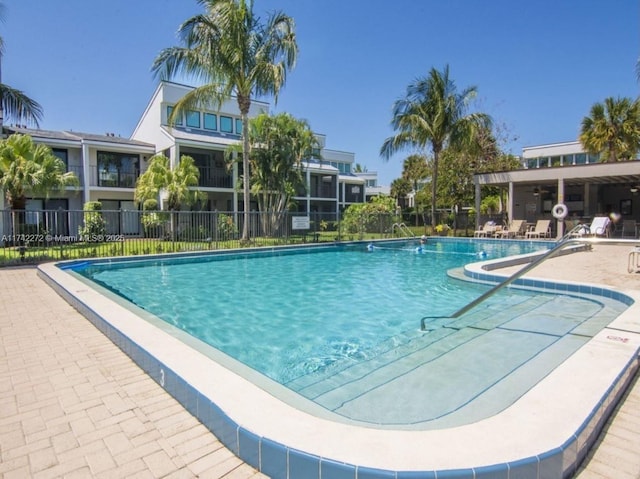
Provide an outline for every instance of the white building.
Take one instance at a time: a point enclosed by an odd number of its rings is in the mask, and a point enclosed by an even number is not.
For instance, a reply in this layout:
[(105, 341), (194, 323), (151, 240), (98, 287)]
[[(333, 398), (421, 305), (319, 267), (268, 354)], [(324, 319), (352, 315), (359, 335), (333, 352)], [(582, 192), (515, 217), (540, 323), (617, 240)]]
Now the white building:
[[(161, 82), (157, 87), (129, 139), (121, 138), (111, 134), (98, 135), (68, 131), (52, 131), (10, 127), (3, 128), (7, 134), (19, 133), (30, 135), (36, 143), (49, 145), (54, 152), (80, 180), (80, 186), (69, 188), (50, 198), (28, 198), (27, 210), (82, 210), (84, 203), (91, 201), (100, 201), (104, 210), (137, 210), (138, 206), (133, 202), (136, 179), (146, 170), (149, 158), (158, 153), (162, 153), (169, 158), (172, 166), (176, 165), (182, 155), (192, 156), (200, 173), (199, 188), (208, 195), (202, 209), (234, 212), (243, 211), (242, 194), (237, 188), (239, 173), (237, 163), (231, 171), (227, 171), (223, 154), (229, 146), (240, 142), (242, 129), (240, 114), (235, 98), (228, 99), (220, 108), (211, 107), (187, 112), (172, 127), (166, 122), (176, 102), (193, 87), (169, 82)], [(296, 211), (303, 213), (318, 213), (333, 217), (350, 204), (365, 201), (364, 181), (351, 173), (355, 153), (327, 149), (325, 135), (318, 135), (322, 160), (305, 162), (306, 188), (295, 196)], [(253, 101), (249, 114), (250, 119), (269, 110), (269, 103)], [(0, 210), (7, 208), (3, 195), (0, 199)], [(251, 210), (257, 210), (257, 204), (252, 201)]]
[(364, 172), (359, 172), (355, 173), (356, 176), (364, 180), (365, 185), (366, 197), (366, 201), (369, 201), (372, 197), (380, 195), (390, 195), (390, 186), (382, 186), (378, 184), (378, 173), (375, 171), (366, 171)]

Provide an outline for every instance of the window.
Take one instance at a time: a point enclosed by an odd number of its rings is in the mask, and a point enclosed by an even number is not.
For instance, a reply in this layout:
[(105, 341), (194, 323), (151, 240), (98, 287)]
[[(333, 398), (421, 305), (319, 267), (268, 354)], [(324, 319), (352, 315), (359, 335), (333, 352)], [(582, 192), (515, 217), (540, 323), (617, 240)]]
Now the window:
[(198, 111), (194, 111), (190, 110), (186, 112), (186, 126), (189, 127), (196, 128), (200, 128), (200, 112)]
[(217, 129), (217, 115), (215, 114), (208, 113), (204, 113), (204, 129), (206, 129), (216, 131)]
[(528, 169), (533, 169), (537, 168), (537, 158), (531, 158), (526, 160), (526, 165)]
[[(169, 124), (169, 119), (174, 109), (174, 107), (172, 106), (167, 106), (167, 124)], [(183, 124), (182, 119), (182, 115), (178, 115), (175, 119), (175, 125), (181, 126)]]
[(561, 157), (559, 156), (555, 156), (550, 158), (551, 162), (551, 166), (555, 167), (560, 166), (561, 166)]
[(582, 164), (586, 164), (587, 160), (586, 155), (585, 153), (579, 153), (575, 155), (575, 164), (577, 165)]
[(240, 119), (236, 119), (235, 122), (236, 133), (239, 135), (243, 134), (242, 133), (242, 120)]
[(563, 167), (564, 166), (573, 165), (573, 155), (563, 155), (562, 160)]
[(588, 162), (589, 164), (598, 163), (599, 159), (599, 154), (589, 154), (588, 157)]
[(98, 177), (97, 186), (131, 188), (135, 187), (135, 183), (139, 172), (139, 155), (123, 153), (97, 151), (97, 175)]
[(64, 162), (66, 168), (67, 166), (68, 168), (68, 150), (64, 149), (53, 148), (52, 151), (53, 155), (55, 156)]
[(226, 133), (233, 133), (233, 122), (231, 117), (224, 116), (220, 116), (220, 131)]

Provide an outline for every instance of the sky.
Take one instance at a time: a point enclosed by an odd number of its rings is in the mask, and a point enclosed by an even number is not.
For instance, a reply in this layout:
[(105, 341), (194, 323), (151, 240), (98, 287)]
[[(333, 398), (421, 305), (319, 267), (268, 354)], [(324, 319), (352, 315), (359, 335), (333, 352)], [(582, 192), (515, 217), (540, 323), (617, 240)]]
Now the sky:
[[(521, 147), (577, 140), (582, 119), (588, 115), (592, 105), (609, 97), (637, 97), (640, 91), (636, 66), (640, 53), (640, 0), (255, 0), (254, 10), (264, 19), (270, 12), (281, 11), (294, 18), (299, 51), (297, 64), (272, 108), (274, 113), (285, 112), (307, 120), (314, 131), (326, 135), (326, 148), (355, 153), (355, 162), (379, 174), (379, 184), (388, 185), (402, 173), (402, 162), (411, 152), (403, 152), (386, 161), (378, 155), (383, 141), (394, 133), (390, 126), (393, 103), (405, 95), (407, 86), (433, 69), (442, 70), (447, 64), (458, 91), (475, 85), (479, 93), (471, 111), (488, 112), (502, 132), (502, 150), (519, 156)], [(4, 0), (4, 19), (0, 31), (6, 47), (2, 61), (2, 82), (20, 90), (41, 104), (44, 110), (43, 129), (130, 136), (158, 84), (149, 68), (161, 49), (180, 44), (175, 31), (183, 21), (203, 10), (195, 0)]]

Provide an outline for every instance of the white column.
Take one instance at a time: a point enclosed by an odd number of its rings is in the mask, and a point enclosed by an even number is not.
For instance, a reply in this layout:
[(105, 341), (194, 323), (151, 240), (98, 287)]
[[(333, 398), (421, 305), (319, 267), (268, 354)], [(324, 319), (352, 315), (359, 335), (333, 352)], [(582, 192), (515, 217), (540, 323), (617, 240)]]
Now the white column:
[[(84, 204), (90, 201), (91, 177), (90, 154), (89, 150), (89, 146), (82, 141), (81, 157), (83, 168), (83, 203), (82, 207), (84, 208)], [(95, 168), (96, 176), (96, 183), (99, 175), (97, 163)]]
[(480, 216), (481, 194), (481, 190), (479, 182), (475, 179), (475, 203), (476, 219), (475, 230), (479, 230), (480, 228)]
[(508, 224), (510, 225), (514, 218), (514, 184), (511, 180), (508, 184), (508, 206), (507, 204), (508, 212)]
[[(557, 195), (557, 204), (565, 204), (564, 180), (561, 178), (558, 179), (557, 190), (558, 194)], [(561, 239), (564, 234), (564, 221), (560, 220), (557, 220), (557, 239)]]

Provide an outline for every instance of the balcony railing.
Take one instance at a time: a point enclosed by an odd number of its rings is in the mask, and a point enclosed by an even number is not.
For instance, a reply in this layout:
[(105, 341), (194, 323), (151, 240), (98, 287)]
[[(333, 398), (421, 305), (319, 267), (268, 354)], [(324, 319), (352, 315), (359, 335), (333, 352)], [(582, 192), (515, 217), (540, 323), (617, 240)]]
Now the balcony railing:
[(198, 169), (200, 174), (199, 181), (199, 187), (233, 188), (232, 175), (228, 174), (224, 169), (213, 167), (207, 167), (199, 166)]
[(91, 172), (91, 186), (125, 188), (135, 188), (136, 181), (140, 173), (139, 169), (131, 169), (109, 170), (95, 168)]

